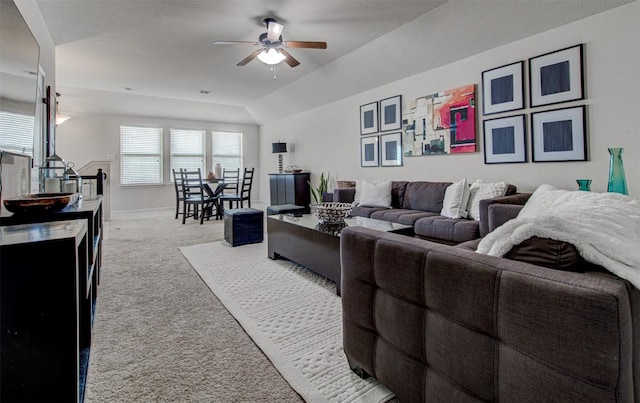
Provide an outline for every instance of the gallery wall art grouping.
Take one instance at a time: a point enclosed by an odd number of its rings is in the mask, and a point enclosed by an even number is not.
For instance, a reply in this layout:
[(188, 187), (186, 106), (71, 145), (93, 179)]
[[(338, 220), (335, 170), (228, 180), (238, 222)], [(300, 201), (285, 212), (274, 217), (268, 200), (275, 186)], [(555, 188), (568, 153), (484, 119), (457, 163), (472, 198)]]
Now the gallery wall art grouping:
[[(584, 44), (580, 44), (529, 58), (528, 62), (518, 61), (483, 71), (481, 79), (484, 151), (484, 164), (528, 163), (531, 149), (531, 162), (587, 161), (586, 106), (582, 105), (550, 109), (552, 105), (585, 99), (583, 63)], [(476, 116), (476, 92), (475, 83), (419, 97), (403, 103), (401, 94), (360, 106), (361, 167), (379, 167), (402, 166), (404, 157), (473, 153), (477, 152)], [(526, 113), (517, 112), (527, 108), (527, 99), (531, 112), (529, 118)], [(529, 92), (526, 97), (527, 83)]]
[[(366, 104), (360, 107), (360, 135), (368, 137), (361, 137), (361, 167), (402, 166), (402, 141), (401, 132), (390, 132), (402, 129), (401, 115), (402, 101), (401, 94), (378, 101)], [(388, 132), (384, 134), (369, 136), (370, 134)]]
[[(586, 126), (586, 106), (581, 105), (573, 107), (541, 110), (532, 112), (530, 119), (531, 134), (530, 138), (531, 160), (535, 162), (583, 161), (587, 159)], [(529, 108), (535, 108), (584, 99), (583, 44), (578, 45), (530, 58), (528, 62), (529, 78)], [(485, 164), (505, 163), (522, 163), (528, 161), (526, 113), (517, 115), (486, 119), (483, 123)], [(524, 60), (482, 72), (483, 108), (483, 116), (525, 109), (525, 99)]]

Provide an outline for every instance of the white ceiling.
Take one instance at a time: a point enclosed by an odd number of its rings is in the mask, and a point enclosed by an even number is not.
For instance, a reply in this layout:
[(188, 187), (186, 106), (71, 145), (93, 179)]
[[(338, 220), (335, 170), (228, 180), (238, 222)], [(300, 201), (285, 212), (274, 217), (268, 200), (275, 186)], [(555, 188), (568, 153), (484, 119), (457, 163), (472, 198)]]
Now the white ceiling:
[[(258, 123), (262, 120), (247, 110), (292, 88), (297, 91), (320, 72), (335, 71), (328, 66), (342, 66), (365, 48), (376, 56), (383, 50), (372, 46), (403, 47), (394, 37), (417, 29), (407, 29), (406, 23), (417, 20), (433, 23), (429, 19), (446, 1), (423, 0), (63, 0), (36, 0), (56, 46), (56, 86), (61, 95), (59, 107), (63, 114), (107, 113), (240, 123)], [(615, 7), (631, 0), (486, 0), (466, 1), (454, 0), (457, 5), (465, 2), (471, 12), (482, 4), (482, 10), (501, 10), (509, 8), (522, 13), (522, 21), (512, 21), (499, 27), (492, 24), (479, 29), (473, 40), (481, 44), (454, 52), (459, 59), (532, 34)], [(212, 45), (215, 40), (241, 40), (254, 41), (266, 30), (261, 20), (269, 15), (284, 24), (283, 40), (324, 41), (329, 44), (327, 50), (291, 49), (290, 53), (302, 63), (293, 69), (283, 63), (276, 67), (277, 81), (267, 66), (256, 60), (241, 68), (235, 65), (256, 48), (248, 45)], [(412, 66), (408, 63), (398, 63), (398, 68), (381, 78), (373, 76), (357, 81), (362, 91), (435, 66)], [(441, 37), (438, 42), (443, 54), (451, 54), (451, 44)], [(410, 40), (414, 44), (429, 40), (425, 38), (401, 38), (402, 43)], [(211, 94), (200, 94), (205, 89)]]

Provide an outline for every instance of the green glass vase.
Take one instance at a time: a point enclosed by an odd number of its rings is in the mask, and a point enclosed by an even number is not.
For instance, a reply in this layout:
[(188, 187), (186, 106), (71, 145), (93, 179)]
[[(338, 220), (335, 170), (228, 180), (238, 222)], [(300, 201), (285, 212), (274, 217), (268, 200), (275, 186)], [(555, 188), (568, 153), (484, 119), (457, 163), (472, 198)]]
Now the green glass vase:
[(584, 191), (589, 191), (591, 190), (591, 186), (592, 180), (590, 179), (577, 179), (576, 182), (578, 183), (579, 187), (578, 191), (579, 190)]
[(622, 157), (623, 148), (608, 148), (610, 156), (609, 171), (608, 192), (614, 192), (626, 195), (628, 194)]

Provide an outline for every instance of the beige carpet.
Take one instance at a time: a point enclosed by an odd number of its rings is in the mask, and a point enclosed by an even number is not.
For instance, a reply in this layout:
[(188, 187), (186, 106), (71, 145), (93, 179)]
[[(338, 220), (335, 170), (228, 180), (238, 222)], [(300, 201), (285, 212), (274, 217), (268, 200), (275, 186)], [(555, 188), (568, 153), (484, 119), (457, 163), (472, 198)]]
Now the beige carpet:
[(104, 242), (104, 261), (95, 322), (86, 398), (89, 402), (298, 402), (302, 400), (197, 275), (179, 251), (178, 247), (222, 239), (223, 227), (221, 222), (210, 221), (200, 225), (190, 219), (185, 226), (173, 218), (172, 210), (158, 210), (140, 213), (114, 213), (111, 221), (107, 223), (109, 239)]
[(287, 260), (274, 261), (268, 258), (266, 242), (233, 247), (223, 241), (179, 248), (209, 287), (271, 360), (289, 383), (307, 402), (384, 402), (394, 396), (390, 391), (373, 379), (362, 380), (350, 370), (342, 348), (342, 312), (341, 300), (335, 293), (335, 284)]

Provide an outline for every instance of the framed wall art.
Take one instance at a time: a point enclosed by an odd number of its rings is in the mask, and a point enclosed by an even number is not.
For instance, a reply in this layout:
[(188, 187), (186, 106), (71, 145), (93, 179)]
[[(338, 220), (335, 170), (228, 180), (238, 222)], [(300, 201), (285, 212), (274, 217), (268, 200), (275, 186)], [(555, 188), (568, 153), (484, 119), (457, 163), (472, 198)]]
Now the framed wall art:
[(402, 132), (395, 132), (397, 133), (382, 134), (380, 137), (381, 166), (402, 166)]
[(361, 137), (361, 167), (379, 167), (379, 136), (372, 136), (368, 137)]
[(460, 87), (417, 98), (411, 102), (407, 102), (403, 114), (403, 153), (405, 157), (476, 152), (476, 115), (475, 84)]
[(532, 162), (565, 161), (582, 161), (586, 160), (585, 106), (566, 108), (534, 113), (531, 116), (532, 144)]
[(366, 135), (378, 132), (378, 102), (373, 102), (368, 104), (360, 106), (360, 135)]
[(524, 61), (517, 62), (482, 72), (483, 112), (484, 115), (488, 115), (503, 112), (516, 110), (524, 108)]
[(483, 122), (484, 134), (484, 154), (485, 164), (516, 163), (520, 163), (527, 162), (526, 143), (526, 125), (525, 114), (520, 115), (486, 120)]
[(397, 130), (401, 129), (402, 122), (401, 121), (401, 95), (391, 97), (380, 101), (380, 112), (381, 116), (380, 123), (380, 131)]
[(575, 46), (546, 54), (529, 59), (530, 85), (530, 103), (531, 107), (553, 104), (575, 100), (584, 99), (583, 64), (583, 44)]

